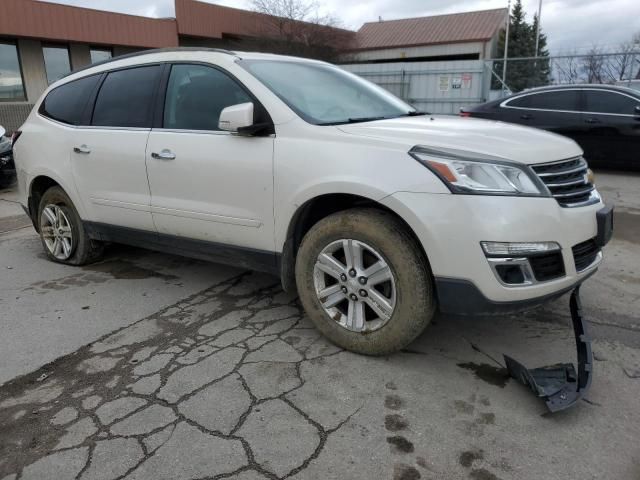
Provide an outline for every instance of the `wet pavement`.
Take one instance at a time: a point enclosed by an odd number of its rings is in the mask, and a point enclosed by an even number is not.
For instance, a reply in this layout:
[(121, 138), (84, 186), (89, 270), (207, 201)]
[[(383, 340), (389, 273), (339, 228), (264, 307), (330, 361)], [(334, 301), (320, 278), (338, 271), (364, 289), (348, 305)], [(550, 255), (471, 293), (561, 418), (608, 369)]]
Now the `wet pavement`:
[(507, 377), (500, 354), (505, 353), (532, 367), (574, 359), (575, 345), (571, 330), (567, 297), (526, 315), (490, 318), (438, 316), (424, 334), (404, 351), (388, 357), (371, 358), (343, 351), (323, 339), (302, 313), (296, 298), (283, 292), (274, 277), (132, 248), (112, 247), (103, 262), (80, 269), (48, 263), (31, 228), (21, 228), (10, 192), (0, 196), (0, 350), (0, 479), (278, 479), (463, 479), (484, 480), (572, 478), (640, 479), (640, 366), (639, 271), (640, 179), (601, 175), (602, 192), (622, 198), (615, 235), (600, 273), (583, 286), (583, 301), (594, 339), (594, 382), (588, 397), (573, 409), (553, 415), (527, 389)]

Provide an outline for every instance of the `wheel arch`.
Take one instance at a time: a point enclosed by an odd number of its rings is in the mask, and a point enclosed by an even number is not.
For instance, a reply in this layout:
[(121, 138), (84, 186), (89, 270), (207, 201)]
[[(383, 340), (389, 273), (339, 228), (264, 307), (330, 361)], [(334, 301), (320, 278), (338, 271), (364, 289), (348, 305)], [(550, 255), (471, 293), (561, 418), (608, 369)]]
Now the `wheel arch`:
[(376, 200), (365, 196), (347, 193), (324, 193), (311, 198), (298, 207), (291, 218), (288, 226), (280, 260), (280, 269), (282, 285), (285, 291), (295, 291), (296, 287), (295, 276), (295, 262), (298, 249), (306, 233), (319, 221), (331, 214), (357, 207), (377, 209), (389, 213), (401, 222), (418, 246), (423, 256), (424, 261), (429, 262), (427, 253), (414, 230), (406, 220), (397, 212)]
[[(44, 193), (50, 188), (56, 186), (60, 188), (71, 198), (70, 191), (56, 176), (47, 172), (36, 175), (31, 179), (28, 185), (28, 204), (29, 214), (32, 220), (35, 230), (39, 231), (37, 218), (40, 201)], [(74, 205), (78, 211), (78, 203), (74, 201)]]

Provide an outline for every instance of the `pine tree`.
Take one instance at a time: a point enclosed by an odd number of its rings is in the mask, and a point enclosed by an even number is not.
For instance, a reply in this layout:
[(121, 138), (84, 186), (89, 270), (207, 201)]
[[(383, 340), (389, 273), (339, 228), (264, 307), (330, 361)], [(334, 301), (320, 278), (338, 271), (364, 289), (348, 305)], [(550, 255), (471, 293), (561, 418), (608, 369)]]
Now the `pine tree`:
[[(510, 17), (508, 53), (506, 84), (514, 92), (520, 91), (524, 89), (548, 84), (550, 75), (549, 52), (547, 48), (547, 39), (541, 30), (539, 42), (538, 56), (545, 58), (537, 60), (509, 60), (526, 57), (535, 57), (536, 32), (538, 19), (535, 15), (532, 24), (527, 23), (521, 0), (516, 0)], [(499, 37), (498, 48), (499, 58), (504, 57), (505, 35), (504, 30)], [(498, 60), (494, 65), (494, 71), (501, 77), (503, 62)], [(493, 88), (501, 88), (500, 83), (494, 78)]]

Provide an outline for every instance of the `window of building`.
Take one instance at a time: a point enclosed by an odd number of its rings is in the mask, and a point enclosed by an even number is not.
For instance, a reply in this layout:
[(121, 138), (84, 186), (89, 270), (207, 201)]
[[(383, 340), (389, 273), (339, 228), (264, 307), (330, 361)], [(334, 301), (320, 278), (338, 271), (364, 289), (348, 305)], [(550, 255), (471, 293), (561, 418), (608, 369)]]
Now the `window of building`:
[(217, 69), (200, 65), (173, 65), (167, 89), (164, 117), (164, 128), (171, 129), (200, 130), (219, 130), (219, 117), (222, 110), (229, 106), (253, 101), (240, 85), (229, 76)]
[(91, 64), (93, 64), (109, 60), (111, 59), (113, 55), (111, 49), (103, 48), (90, 48), (90, 56)]
[(97, 85), (101, 75), (94, 75), (73, 81), (56, 88), (49, 93), (41, 105), (39, 112), (45, 116), (58, 121), (72, 125), (82, 125), (86, 106), (89, 99)]
[(104, 126), (138, 128), (151, 128), (152, 108), (155, 87), (160, 73), (160, 66), (148, 66), (110, 72), (101, 87), (96, 100), (93, 116), (92, 125), (99, 126)]
[(48, 83), (51, 84), (65, 76), (71, 72), (71, 66), (70, 62), (69, 51), (66, 46), (59, 46), (49, 45), (47, 46), (43, 46), (43, 52), (46, 74)]
[(585, 90), (586, 100), (585, 111), (595, 113), (624, 114), (633, 115), (635, 107), (640, 105), (640, 100), (635, 100), (628, 96), (613, 92), (592, 90)]
[(23, 80), (17, 46), (15, 44), (2, 42), (0, 45), (0, 101), (21, 101), (26, 100)]

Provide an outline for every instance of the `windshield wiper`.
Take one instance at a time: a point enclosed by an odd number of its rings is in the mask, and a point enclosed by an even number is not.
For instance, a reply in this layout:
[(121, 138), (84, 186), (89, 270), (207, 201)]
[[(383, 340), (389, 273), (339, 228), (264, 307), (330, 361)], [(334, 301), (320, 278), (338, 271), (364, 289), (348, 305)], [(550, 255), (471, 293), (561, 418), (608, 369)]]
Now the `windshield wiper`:
[(420, 111), (415, 110), (417, 111), (412, 111), (408, 112), (403, 116), (410, 116), (408, 117), (415, 116), (419, 116), (430, 115), (430, 112)]
[(347, 122), (345, 123), (355, 123), (366, 122), (384, 119), (388, 117), (382, 116), (371, 116), (369, 117), (359, 117), (349, 118)]

